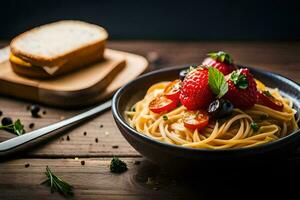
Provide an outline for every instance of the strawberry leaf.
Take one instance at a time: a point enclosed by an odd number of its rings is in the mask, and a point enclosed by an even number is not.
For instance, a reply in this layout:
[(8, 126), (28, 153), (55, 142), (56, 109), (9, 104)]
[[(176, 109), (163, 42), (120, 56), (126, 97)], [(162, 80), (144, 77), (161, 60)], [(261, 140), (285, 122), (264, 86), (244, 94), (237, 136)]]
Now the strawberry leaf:
[(226, 94), (228, 90), (228, 85), (223, 74), (217, 69), (212, 67), (210, 67), (208, 68), (209, 72), (209, 76), (208, 79), (209, 85), (214, 94), (217, 95), (217, 98), (220, 98)]
[(213, 59), (217, 61), (224, 62), (222, 63), (232, 64), (233, 62), (233, 60), (231, 56), (227, 53), (223, 51), (218, 51), (220, 52), (212, 52), (208, 54), (207, 55), (211, 57)]
[(246, 89), (248, 86), (248, 81), (245, 75), (240, 73), (239, 69), (238, 71), (236, 71), (232, 72), (231, 77), (230, 75), (230, 79), (234, 84), (236, 86), (240, 89)]

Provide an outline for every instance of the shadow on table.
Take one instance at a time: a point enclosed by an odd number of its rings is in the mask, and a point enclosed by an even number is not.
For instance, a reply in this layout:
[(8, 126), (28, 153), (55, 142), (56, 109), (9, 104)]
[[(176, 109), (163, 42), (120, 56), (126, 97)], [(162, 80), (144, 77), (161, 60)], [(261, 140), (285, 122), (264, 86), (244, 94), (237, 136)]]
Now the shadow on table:
[(186, 170), (174, 172), (172, 169), (164, 169), (145, 159), (141, 163), (134, 177), (137, 183), (144, 187), (164, 193), (170, 197), (170, 194), (174, 194), (174, 197), (184, 197), (184, 199), (197, 197), (200, 199), (210, 197), (221, 197), (226, 199), (232, 196), (231, 198), (237, 198), (239, 194), (247, 194), (242, 199), (251, 197), (256, 198), (264, 196), (271, 197), (274, 195), (284, 195), (287, 197), (299, 191), (292, 189), (297, 187), (297, 182), (300, 177), (299, 168), (299, 160), (296, 158), (289, 158), (291, 159), (267, 161), (265, 162), (238, 163), (233, 161), (231, 164), (219, 162), (218, 165), (207, 165), (201, 169), (201, 167), (195, 168), (192, 166), (187, 166)]

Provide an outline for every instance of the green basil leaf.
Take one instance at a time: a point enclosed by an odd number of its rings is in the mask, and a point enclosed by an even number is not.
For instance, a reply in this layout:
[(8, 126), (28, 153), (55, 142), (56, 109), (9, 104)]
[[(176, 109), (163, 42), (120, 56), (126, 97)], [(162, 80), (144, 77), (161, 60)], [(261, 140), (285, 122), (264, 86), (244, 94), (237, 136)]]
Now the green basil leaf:
[(13, 128), (15, 133), (18, 135), (21, 135), (25, 133), (24, 126), (19, 119), (15, 121), (14, 124)]
[(209, 67), (209, 75), (208, 79), (209, 85), (214, 94), (217, 95), (217, 98), (220, 98), (226, 94), (228, 90), (228, 85), (223, 74), (217, 69), (212, 67)]

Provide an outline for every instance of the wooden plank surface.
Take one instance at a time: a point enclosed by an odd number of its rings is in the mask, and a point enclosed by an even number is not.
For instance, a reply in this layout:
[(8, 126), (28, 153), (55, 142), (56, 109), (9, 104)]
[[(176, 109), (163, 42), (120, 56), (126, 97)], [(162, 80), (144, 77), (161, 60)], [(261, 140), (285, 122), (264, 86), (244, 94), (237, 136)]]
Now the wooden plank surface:
[[(18, 153), (19, 157), (8, 161), (0, 161), (0, 199), (22, 199), (26, 197), (30, 199), (61, 199), (60, 195), (55, 194), (51, 195), (46, 187), (39, 184), (43, 179), (45, 166), (49, 165), (56, 172), (75, 186), (75, 199), (176, 199), (186, 199), (190, 196), (195, 196), (199, 199), (205, 199), (215, 195), (215, 190), (226, 196), (235, 194), (237, 190), (247, 192), (245, 188), (254, 187), (247, 184), (246, 178), (240, 181), (240, 174), (246, 175), (240, 171), (234, 176), (227, 176), (221, 177), (214, 175), (207, 179), (183, 180), (174, 184), (173, 177), (169, 178), (159, 191), (145, 186), (145, 177), (151, 176), (160, 170), (156, 166), (143, 159), (142, 163), (147, 164), (133, 165), (134, 161), (142, 159), (140, 155), (129, 145), (121, 135), (112, 118), (111, 111), (107, 111), (103, 114), (94, 118), (88, 122), (77, 125), (71, 129), (58, 133), (53, 137), (42, 139), (35, 145), (23, 149)], [(193, 63), (200, 63), (206, 53), (212, 50), (224, 50), (230, 52), (238, 63), (253, 66), (279, 73), (300, 83), (300, 42), (187, 42), (143, 41), (115, 41), (108, 44), (109, 48), (131, 52), (148, 57), (150, 64), (150, 70), (158, 69), (163, 67)], [(41, 114), (41, 118), (32, 118), (26, 107), (32, 103), (1, 96), (0, 101), (0, 109), (3, 113), (2, 117), (9, 116), (15, 119), (20, 118), (25, 125), (26, 130), (30, 131), (29, 124), (34, 121), (36, 129), (73, 115), (82, 110), (63, 110), (42, 106), (42, 111), (46, 111), (45, 115)], [(129, 171), (121, 175), (114, 175), (109, 173), (108, 166), (110, 160), (113, 155), (121, 156), (129, 165)], [(263, 176), (268, 179), (279, 175), (280, 170), (273, 166), (275, 172), (266, 171)], [(0, 141), (14, 136), (0, 130)], [(85, 160), (87, 165), (81, 166), (79, 161), (74, 160), (75, 156)], [(259, 187), (255, 187), (256, 191), (265, 191), (262, 183), (273, 184), (269, 182), (262, 182)], [(143, 173), (142, 183), (136, 178), (139, 173)], [(295, 179), (299, 173), (293, 174), (287, 178)], [(28, 168), (23, 167), (28, 161), (32, 165)], [(253, 175), (252, 179), (260, 179), (259, 175)], [(157, 174), (158, 178), (163, 179), (163, 175)], [(226, 182), (231, 179), (237, 179), (236, 181)], [(68, 135), (71, 140), (66, 140)], [(296, 155), (295, 160), (300, 160)], [(113, 148), (116, 144), (119, 148)], [(243, 187), (240, 183), (246, 184)], [(282, 180), (287, 184), (287, 180)]]
[[(22, 159), (7, 161), (0, 165), (0, 199), (10, 200), (37, 199), (65, 199), (57, 193), (50, 193), (50, 189), (46, 186), (40, 184), (47, 178), (44, 174), (45, 166), (49, 166), (54, 173), (70, 183), (74, 188), (74, 195), (71, 199), (201, 199), (222, 198), (226, 199), (226, 197), (237, 198), (247, 194), (247, 197), (255, 199), (265, 196), (270, 197), (274, 195), (284, 195), (287, 200), (292, 195), (297, 194), (297, 190), (292, 189), (298, 186), (293, 184), (298, 181), (300, 176), (296, 173), (300, 164), (289, 168), (280, 166), (280, 171), (276, 165), (268, 166), (268, 170), (255, 170), (243, 169), (231, 171), (224, 169), (216, 168), (212, 170), (204, 172), (200, 169), (194, 172), (193, 176), (185, 177), (184, 173), (171, 176), (167, 174), (157, 166), (144, 159), (138, 158), (122, 158), (128, 165), (128, 170), (122, 174), (113, 174), (109, 172), (110, 158), (83, 158), (78, 160), (72, 159)], [(80, 164), (82, 160), (86, 161), (84, 165)], [(276, 186), (281, 188), (275, 191)], [(29, 167), (24, 166), (29, 163)], [(276, 176), (276, 181), (272, 182)], [(285, 193), (286, 189), (290, 192)], [(137, 161), (140, 162), (137, 166)]]

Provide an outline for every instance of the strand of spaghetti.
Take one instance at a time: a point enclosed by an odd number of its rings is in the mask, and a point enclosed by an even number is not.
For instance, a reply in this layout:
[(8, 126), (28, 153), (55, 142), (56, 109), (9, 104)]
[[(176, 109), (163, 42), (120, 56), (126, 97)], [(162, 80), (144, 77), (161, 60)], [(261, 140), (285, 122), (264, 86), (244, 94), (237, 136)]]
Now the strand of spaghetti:
[(199, 133), (198, 134), (198, 135), (200, 139), (200, 141), (205, 140), (207, 138), (205, 136)]
[(244, 135), (243, 133), (242, 138), (246, 138), (250, 132), (251, 128), (249, 123), (245, 118), (244, 120), (245, 128)]
[(166, 125), (165, 128), (165, 132), (168, 137), (176, 143), (181, 145), (184, 144), (189, 143), (189, 141), (181, 139), (182, 138), (179, 138), (168, 131), (168, 125)]
[(144, 114), (140, 117), (147, 120), (149, 119), (156, 120), (154, 116), (149, 114)]
[(174, 142), (168, 138), (165, 132), (163, 122), (164, 124), (163, 120), (159, 125), (159, 129), (161, 134), (164, 139), (164, 141), (165, 141), (171, 144), (174, 144)]
[(280, 139), (277, 137), (279, 136), (274, 135), (271, 135), (266, 137), (267, 139), (268, 137), (274, 140)]
[(143, 133), (148, 136), (154, 139), (156, 139), (162, 141), (163, 139), (163, 137), (159, 136), (155, 136), (155, 135), (150, 133), (148, 128), (146, 124), (144, 124), (144, 129)]
[(243, 118), (247, 118), (251, 120), (252, 122), (252, 119), (249, 115), (245, 114), (239, 114), (235, 116), (225, 123), (226, 125), (222, 131), (221, 130), (220, 136), (221, 136), (228, 131), (228, 130), (232, 125), (235, 121)]
[[(193, 134), (190, 130), (185, 128), (184, 134), (185, 132), (186, 136), (192, 139), (193, 138)], [(192, 141), (192, 140), (191, 139), (191, 141)]]
[(292, 119), (294, 115), (294, 113), (286, 113), (277, 111), (265, 106), (257, 104), (255, 104), (253, 108), (254, 109), (259, 110), (265, 112), (270, 116), (276, 119), (278, 119), (284, 121), (288, 121)]
[[(269, 125), (271, 126), (266, 126), (260, 127), (260, 131), (262, 131), (261, 133), (250, 137), (243, 139), (246, 140), (250, 140), (255, 139), (266, 138), (264, 137), (269, 136), (275, 134), (278, 130), (278, 126), (274, 125)], [(271, 129), (271, 131), (265, 132), (267, 129)]]
[(217, 121), (214, 129), (210, 136), (204, 140), (203, 140), (199, 142), (193, 143), (183, 144), (183, 146), (186, 146), (191, 147), (196, 146), (200, 144), (206, 143), (214, 139), (218, 136), (218, 123)]
[[(247, 147), (254, 146), (265, 143), (269, 141), (275, 140), (271, 137), (277, 137), (274, 135), (271, 134), (273, 133), (269, 133), (268, 135), (266, 134), (265, 138), (258, 138), (260, 139), (264, 139), (262, 140), (254, 140), (250, 139), (244, 140), (246, 139), (238, 140), (232, 140), (230, 146), (231, 147), (235, 146), (238, 147)], [(227, 140), (227, 144), (222, 146), (219, 146), (220, 150), (222, 148), (228, 148), (229, 146), (229, 145)], [(249, 144), (246, 143), (250, 142), (249, 143)]]
[[(264, 139), (265, 141), (265, 138), (275, 133), (273, 132), (268, 132), (261, 135), (256, 135), (261, 137), (259, 138), (251, 137), (246, 139), (234, 140), (230, 140), (224, 141), (224, 143), (225, 145), (214, 147), (214, 149), (222, 149), (234, 146), (243, 147), (246, 143), (250, 143), (252, 142), (254, 144), (250, 144), (253, 146), (257, 144), (264, 143), (266, 142), (264, 141), (259, 141), (259, 139)], [(218, 141), (221, 142), (221, 140), (219, 139), (215, 139), (214, 142)]]
[(262, 111), (258, 110), (250, 110), (252, 109), (244, 111), (249, 115), (255, 115), (264, 116), (266, 118), (270, 116), (266, 113)]
[(268, 142), (273, 141), (273, 139), (269, 138), (268, 138), (264, 140), (250, 145), (246, 145), (242, 147), (244, 148), (247, 148), (259, 145), (264, 144)]
[(292, 108), (292, 101), (291, 101), (288, 99), (281, 96), (279, 91), (276, 87), (276, 89), (268, 88), (271, 92), (272, 96), (273, 96), (277, 99), (281, 101), (284, 105), (283, 112), (291, 113), (293, 109)]
[[(251, 137), (254, 133), (253, 129), (251, 128), (249, 132), (247, 137)], [(250, 125), (249, 124), (249, 126), (250, 126)]]
[(151, 86), (147, 91), (146, 96), (153, 92), (155, 90), (160, 89), (164, 89), (169, 82), (159, 82), (161, 83), (157, 83)]
[(137, 107), (137, 109), (141, 109), (141, 111), (136, 113), (138, 114), (133, 118), (133, 122), (136, 126), (136, 128), (142, 129), (139, 127), (138, 126), (140, 126), (140, 123), (137, 122), (141, 122), (142, 115), (146, 114), (148, 111), (147, 107), (143, 106), (143, 108), (140, 108), (140, 104), (138, 102)]
[(240, 124), (240, 127), (236, 135), (232, 138), (230, 140), (240, 139), (242, 137), (244, 130), (244, 123), (242, 119), (238, 120)]
[(286, 122), (283, 122), (283, 126), (281, 127), (283, 127), (281, 131), (280, 136), (282, 137), (286, 136), (287, 130), (287, 126)]
[(201, 140), (199, 136), (199, 134), (197, 128), (194, 132), (193, 137), (193, 142), (200, 142)]

